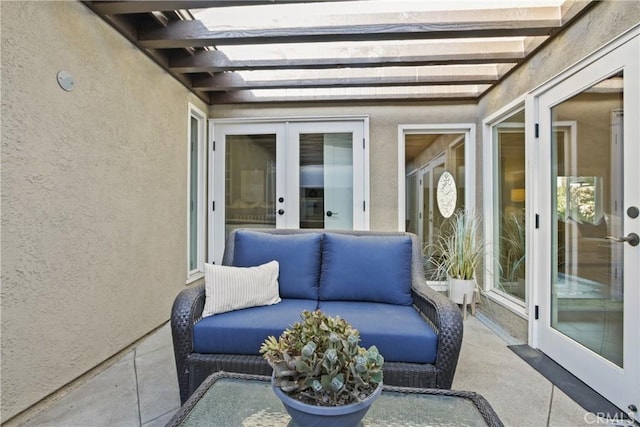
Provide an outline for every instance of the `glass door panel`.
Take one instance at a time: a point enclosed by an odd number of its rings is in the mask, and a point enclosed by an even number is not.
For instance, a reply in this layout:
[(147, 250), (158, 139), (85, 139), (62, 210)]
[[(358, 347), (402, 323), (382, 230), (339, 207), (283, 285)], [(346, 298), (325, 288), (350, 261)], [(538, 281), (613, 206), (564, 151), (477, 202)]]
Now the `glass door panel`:
[(462, 142), (453, 148), (453, 157), (452, 162), (455, 173), (453, 173), (456, 183), (457, 191), (456, 210), (464, 208), (465, 200), (465, 149), (464, 138)]
[(231, 231), (238, 228), (284, 228), (287, 211), (284, 198), (286, 179), (285, 171), (286, 127), (279, 123), (253, 124), (222, 123), (224, 124), (213, 124), (210, 133), (215, 139), (212, 143), (210, 161), (209, 204), (212, 212), (209, 225), (209, 262), (221, 263), (226, 240)]
[[(622, 246), (605, 238), (610, 235), (621, 235), (623, 197), (622, 188), (622, 144), (618, 143), (622, 132), (622, 121), (615, 118), (623, 107), (623, 74), (619, 73), (566, 100), (552, 108), (552, 151), (555, 173), (552, 180), (555, 184), (552, 203), (554, 207), (552, 227), (557, 245), (553, 255), (552, 295), (551, 306), (553, 328), (618, 366), (623, 367), (624, 293), (623, 289)], [(576, 123), (581, 132), (576, 136), (565, 130), (565, 123)], [(595, 89), (602, 86), (616, 87), (620, 89), (601, 92)]]
[(405, 230), (415, 234), (419, 234), (418, 225), (419, 215), (420, 215), (418, 207), (418, 173), (414, 172), (406, 177), (406, 206), (405, 211), (406, 213)]
[[(440, 156), (422, 168), (420, 172), (421, 190), (421, 205), (422, 209), (421, 214), (422, 220), (420, 224), (420, 233), (423, 244), (423, 248), (427, 248), (426, 255), (428, 259), (430, 255), (428, 248), (437, 240), (441, 230), (444, 219), (437, 206), (436, 193), (437, 184), (440, 177), (445, 170), (445, 156)], [(446, 280), (446, 278), (440, 278), (432, 277), (432, 265), (427, 264), (425, 273), (428, 278), (435, 280)]]
[(300, 213), (299, 228), (353, 229), (353, 135), (349, 133), (301, 133), (299, 137), (300, 193)]
[(420, 184), (421, 189), (420, 194), (421, 213), (420, 233), (423, 248), (429, 247), (429, 242), (431, 218), (431, 203), (433, 193), (432, 180), (431, 178), (432, 174), (431, 168), (427, 166), (420, 171)]
[(349, 133), (324, 134), (324, 155), (325, 207), (325, 228), (332, 229), (342, 229), (349, 230), (353, 228), (353, 137)]
[(226, 236), (232, 230), (238, 228), (276, 228), (276, 222), (276, 134), (258, 134), (256, 135), (228, 135), (226, 139), (225, 184), (225, 224)]
[(288, 124), (287, 154), (288, 164), (293, 166), (287, 168), (287, 199), (290, 206), (296, 206), (296, 211), (291, 210), (286, 216), (286, 228), (360, 229), (365, 228), (365, 198), (364, 147), (362, 143), (355, 144), (355, 141), (363, 141), (364, 135), (363, 123), (356, 121), (328, 122), (304, 122)]
[(438, 182), (445, 169), (444, 157), (433, 166), (432, 175), (430, 207), (431, 217), (431, 227), (428, 238), (430, 242), (434, 242), (439, 236), (445, 219), (442, 215), (437, 205), (436, 192)]

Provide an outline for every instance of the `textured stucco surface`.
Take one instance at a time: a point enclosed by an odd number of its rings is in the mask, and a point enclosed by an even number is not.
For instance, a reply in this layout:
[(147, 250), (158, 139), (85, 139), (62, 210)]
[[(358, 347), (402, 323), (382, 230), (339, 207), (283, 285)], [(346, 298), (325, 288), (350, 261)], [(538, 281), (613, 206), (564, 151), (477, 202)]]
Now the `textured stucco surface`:
[(370, 154), (370, 230), (398, 230), (398, 124), (455, 124), (476, 122), (476, 104), (460, 104), (453, 105), (407, 105), (385, 106), (370, 104), (358, 104), (346, 106), (317, 106), (309, 105), (292, 107), (288, 106), (261, 108), (243, 106), (225, 107), (211, 106), (208, 115), (212, 118), (291, 117), (333, 116), (365, 115), (369, 116)]
[[(207, 107), (80, 2), (1, 2), (2, 93), (2, 237), (2, 289), (1, 300), (2, 330), (2, 422), (104, 361), (168, 319), (173, 299), (186, 280), (187, 224), (187, 125), (188, 101), (205, 111)], [(72, 92), (64, 92), (55, 80), (58, 70), (68, 70), (76, 81)]]
[(621, 0), (623, 1), (607, 1), (599, 2), (580, 18), (537, 53), (480, 100), (479, 105), (479, 115), (480, 121), (519, 97), (529, 92), (557, 75), (629, 29), (640, 23), (640, 1)]

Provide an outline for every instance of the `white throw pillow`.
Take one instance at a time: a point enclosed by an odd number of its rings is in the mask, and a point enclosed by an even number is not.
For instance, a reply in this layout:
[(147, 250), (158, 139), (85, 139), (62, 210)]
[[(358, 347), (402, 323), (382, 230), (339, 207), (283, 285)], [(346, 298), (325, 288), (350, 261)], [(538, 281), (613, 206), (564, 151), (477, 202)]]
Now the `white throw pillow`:
[(270, 305), (280, 302), (278, 278), (279, 274), (279, 264), (276, 260), (262, 265), (253, 267), (238, 267), (214, 265), (205, 263), (205, 303), (202, 316), (204, 317), (235, 310), (257, 306)]

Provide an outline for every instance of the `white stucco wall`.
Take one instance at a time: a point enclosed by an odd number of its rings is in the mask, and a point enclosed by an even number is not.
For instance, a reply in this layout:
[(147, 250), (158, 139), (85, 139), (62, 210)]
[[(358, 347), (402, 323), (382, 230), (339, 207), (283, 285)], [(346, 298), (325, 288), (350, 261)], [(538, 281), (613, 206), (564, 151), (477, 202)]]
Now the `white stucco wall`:
[(476, 105), (464, 103), (454, 105), (426, 104), (377, 105), (368, 103), (361, 104), (322, 106), (305, 105), (297, 106), (283, 105), (275, 107), (245, 106), (211, 106), (208, 115), (213, 118), (290, 117), (303, 117), (363, 115), (369, 116), (370, 126), (370, 229), (396, 231), (398, 227), (398, 124), (455, 124), (476, 122)]
[(486, 95), (479, 101), (479, 116), (481, 120), (503, 107), (520, 96), (529, 92), (544, 83), (634, 26), (640, 23), (640, 1), (605, 1), (596, 3), (587, 13), (565, 30)]
[[(1, 2), (2, 91), (1, 248), (2, 422), (62, 387), (169, 319), (171, 305), (176, 294), (185, 286), (187, 262), (187, 127), (188, 101), (207, 111), (199, 100), (80, 2)], [(76, 87), (69, 93), (58, 86), (55, 74), (62, 69), (72, 73)]]

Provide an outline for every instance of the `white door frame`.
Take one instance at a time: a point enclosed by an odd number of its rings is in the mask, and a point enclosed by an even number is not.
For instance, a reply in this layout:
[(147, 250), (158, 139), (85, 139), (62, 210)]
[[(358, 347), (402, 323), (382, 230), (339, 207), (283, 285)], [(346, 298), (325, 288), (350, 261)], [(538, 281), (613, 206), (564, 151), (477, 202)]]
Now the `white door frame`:
[(455, 124), (404, 124), (398, 125), (398, 225), (398, 231), (405, 231), (406, 209), (406, 181), (405, 158), (405, 135), (410, 134), (463, 134), (465, 147), (465, 206), (475, 208), (475, 176), (476, 166), (475, 162), (476, 140), (476, 125), (473, 123), (459, 123)]
[[(207, 208), (210, 213), (208, 217), (208, 253), (207, 258), (209, 263), (220, 263), (225, 243), (225, 211), (224, 206), (225, 194), (224, 169), (222, 173), (222, 179), (218, 175), (222, 172), (215, 166), (220, 164), (224, 165), (225, 151), (225, 141), (216, 130), (233, 129), (235, 134), (277, 133), (279, 139), (281, 132), (284, 143), (278, 144), (277, 158), (286, 161), (293, 162), (288, 140), (288, 127), (303, 123), (311, 124), (333, 122), (347, 122), (352, 124), (357, 122), (362, 124), (362, 155), (358, 160), (362, 178), (362, 183), (359, 187), (359, 195), (365, 207), (363, 214), (357, 225), (358, 229), (368, 230), (370, 226), (370, 192), (369, 181), (370, 171), (369, 162), (370, 156), (369, 117), (365, 115), (352, 115), (348, 116), (312, 116), (244, 118), (229, 118), (209, 119), (209, 137), (208, 152), (212, 154), (208, 158), (208, 195)], [(277, 194), (287, 194), (291, 185), (289, 180), (293, 179), (293, 174), (289, 174), (277, 184)], [(276, 216), (278, 222), (277, 227), (291, 227), (290, 222), (285, 223)], [(219, 140), (216, 145), (216, 134)], [(354, 145), (360, 143), (354, 140)]]
[[(299, 182), (300, 176), (299, 171), (300, 153), (299, 140), (300, 134), (307, 133), (352, 133), (353, 137), (353, 191), (352, 198), (353, 230), (368, 230), (368, 209), (363, 209), (363, 202), (365, 207), (368, 203), (365, 197), (365, 183), (368, 181), (364, 171), (364, 152), (360, 147), (365, 146), (364, 135), (364, 126), (359, 126), (359, 122), (351, 121), (328, 121), (306, 122), (289, 123), (287, 127), (287, 183), (289, 188), (285, 197), (289, 200), (289, 206), (299, 206)], [(286, 228), (297, 228), (299, 223), (299, 211), (295, 209), (292, 215), (287, 216)]]
[[(557, 101), (544, 97), (567, 82), (576, 83), (570, 78), (586, 73), (581, 86), (570, 92), (571, 96), (591, 86), (597, 80), (613, 73), (618, 62), (626, 62), (624, 108), (630, 116), (640, 111), (640, 86), (638, 77), (640, 73), (640, 25), (636, 27), (597, 51), (532, 92), (526, 99), (527, 146), (535, 147), (533, 173), (536, 178), (536, 186), (532, 186), (531, 217), (537, 218), (539, 227), (532, 235), (532, 246), (536, 249), (530, 279), (539, 286), (532, 286), (529, 307), (530, 313), (539, 313), (539, 321), (534, 318), (529, 322), (529, 344), (536, 348), (544, 347), (549, 339), (559, 342), (564, 339), (559, 333), (555, 335), (548, 324), (551, 318), (549, 288), (551, 272), (548, 250), (552, 243), (550, 217), (551, 207), (551, 169), (548, 145), (536, 137), (536, 123), (542, 136), (550, 131), (550, 119), (546, 113), (548, 109), (543, 104)], [(626, 412), (628, 404), (640, 405), (640, 330), (637, 326), (640, 322), (640, 290), (636, 283), (640, 273), (640, 247), (631, 248), (625, 244), (624, 264), (626, 281), (624, 307), (625, 318), (624, 339), (624, 369), (619, 368), (612, 363), (599, 359), (590, 351), (564, 340), (565, 351), (556, 354), (554, 359)], [(632, 184), (640, 181), (640, 172), (636, 163), (640, 156), (640, 145), (637, 138), (640, 133), (639, 121), (631, 119), (626, 122), (624, 131), (625, 147), (624, 161), (625, 179)], [(626, 185), (624, 189), (625, 206), (640, 206), (640, 198), (637, 185)], [(639, 219), (631, 220), (624, 214), (624, 235), (633, 232), (639, 233)], [(623, 378), (632, 379), (632, 385), (624, 385)], [(631, 416), (638, 420), (638, 411)]]
[[(286, 127), (284, 123), (245, 122), (236, 122), (226, 123), (222, 126), (216, 126), (216, 120), (209, 120), (209, 129), (210, 140), (209, 147), (209, 174), (208, 197), (208, 207), (210, 214), (208, 224), (208, 263), (220, 263), (225, 245), (226, 215), (225, 203), (226, 195), (224, 169), (226, 153), (226, 135), (243, 135), (276, 134), (276, 162), (285, 162), (286, 150)], [(276, 179), (276, 195), (285, 194), (287, 190), (287, 181), (283, 169), (275, 171), (279, 175)], [(284, 227), (284, 217), (276, 214), (276, 227)]]
[[(437, 154), (429, 161), (418, 168), (418, 201), (419, 211), (422, 215), (418, 224), (418, 232), (421, 242), (424, 242), (425, 231), (424, 226), (424, 216), (431, 215), (430, 212), (424, 212), (425, 203), (431, 211), (432, 209), (437, 208), (434, 190), (437, 184), (433, 178), (433, 174), (434, 168), (441, 165), (446, 169), (447, 155), (446, 150)], [(429, 186), (432, 190), (430, 193), (431, 200), (427, 201), (424, 200), (424, 192), (425, 184), (424, 175), (429, 172)], [(433, 223), (432, 218), (429, 222), (429, 230), (426, 230), (429, 236), (433, 237)]]

